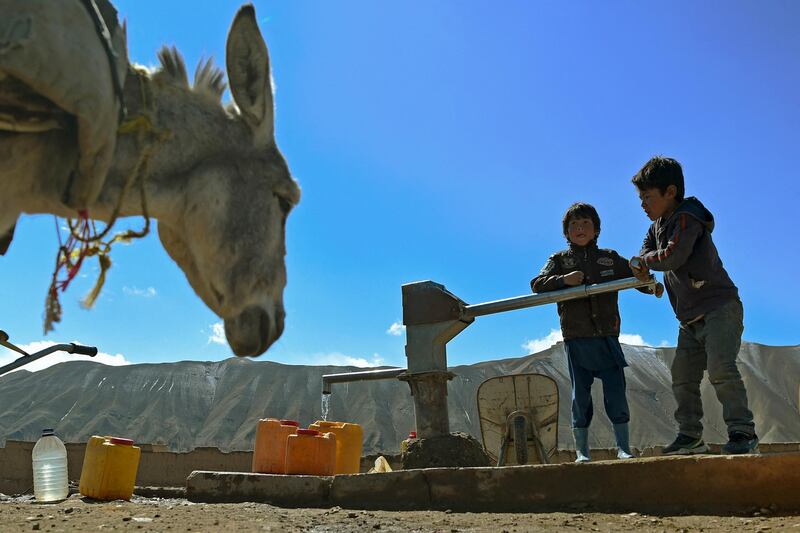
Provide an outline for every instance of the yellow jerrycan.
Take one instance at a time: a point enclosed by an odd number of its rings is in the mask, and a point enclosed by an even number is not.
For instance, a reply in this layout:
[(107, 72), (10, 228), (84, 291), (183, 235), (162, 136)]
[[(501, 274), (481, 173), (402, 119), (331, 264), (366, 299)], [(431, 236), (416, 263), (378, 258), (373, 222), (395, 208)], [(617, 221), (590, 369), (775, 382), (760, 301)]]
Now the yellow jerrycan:
[(86, 446), (79, 487), (80, 493), (88, 497), (101, 500), (130, 499), (134, 488), (141, 452), (139, 447), (133, 446), (134, 442), (126, 438), (92, 436)]
[(363, 432), (362, 428), (359, 424), (340, 422), (317, 421), (309, 426), (309, 429), (314, 429), (322, 433), (329, 432), (335, 434), (336, 438), (336, 461), (334, 470), (334, 474), (352, 474), (359, 473), (363, 442)]

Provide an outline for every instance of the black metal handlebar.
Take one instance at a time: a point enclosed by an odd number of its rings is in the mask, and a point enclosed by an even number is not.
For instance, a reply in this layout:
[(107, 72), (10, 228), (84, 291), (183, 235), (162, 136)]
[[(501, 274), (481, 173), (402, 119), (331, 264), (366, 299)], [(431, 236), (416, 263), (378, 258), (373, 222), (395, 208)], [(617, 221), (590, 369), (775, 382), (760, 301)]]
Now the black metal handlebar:
[(69, 350), (68, 353), (71, 353), (93, 357), (97, 355), (98, 349), (95, 347), (79, 345), (74, 343), (69, 343), (73, 350)]
[(8, 364), (0, 367), (0, 376), (27, 364), (57, 351), (63, 351), (72, 354), (76, 354), (94, 357), (98, 352), (97, 347), (86, 346), (73, 343), (61, 344), (55, 344), (33, 354), (29, 354), (18, 347), (8, 342), (9, 337), (6, 332), (0, 330), (0, 346), (2, 346), (22, 354), (23, 356)]

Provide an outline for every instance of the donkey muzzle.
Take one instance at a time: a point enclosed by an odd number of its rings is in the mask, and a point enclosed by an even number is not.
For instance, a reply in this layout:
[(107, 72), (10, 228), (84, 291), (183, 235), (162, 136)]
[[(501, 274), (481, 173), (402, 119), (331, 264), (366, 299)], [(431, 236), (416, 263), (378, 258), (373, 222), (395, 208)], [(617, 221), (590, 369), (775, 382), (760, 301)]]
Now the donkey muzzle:
[(238, 356), (260, 356), (283, 334), (285, 313), (282, 305), (277, 305), (271, 313), (259, 306), (248, 306), (244, 311), (234, 318), (225, 320), (225, 329), (227, 340), (233, 351)]

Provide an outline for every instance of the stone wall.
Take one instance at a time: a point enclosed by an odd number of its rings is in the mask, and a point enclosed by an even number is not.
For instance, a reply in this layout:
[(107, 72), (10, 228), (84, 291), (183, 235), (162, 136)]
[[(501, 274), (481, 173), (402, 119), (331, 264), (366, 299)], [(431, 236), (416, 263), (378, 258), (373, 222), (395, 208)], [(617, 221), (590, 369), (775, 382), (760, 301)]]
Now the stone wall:
[[(180, 487), (185, 486), (185, 480), (192, 471), (202, 469), (237, 472), (249, 472), (253, 453), (244, 451), (225, 453), (216, 448), (197, 448), (187, 453), (177, 453), (168, 451), (163, 445), (137, 444), (141, 449), (141, 455), (136, 482), (137, 486)], [(34, 442), (6, 441), (6, 448), (0, 448), (0, 493), (17, 494), (32, 492), (33, 487), (31, 458)], [(85, 443), (66, 443), (69, 479), (78, 483), (84, 459)]]

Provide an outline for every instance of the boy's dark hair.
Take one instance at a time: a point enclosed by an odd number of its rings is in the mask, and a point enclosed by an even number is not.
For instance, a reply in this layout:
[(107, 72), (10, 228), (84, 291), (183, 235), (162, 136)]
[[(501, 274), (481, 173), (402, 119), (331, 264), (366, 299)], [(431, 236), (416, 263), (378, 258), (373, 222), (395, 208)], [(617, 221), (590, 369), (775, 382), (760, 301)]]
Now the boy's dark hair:
[(680, 163), (676, 159), (660, 156), (655, 156), (648, 160), (644, 165), (633, 177), (631, 181), (641, 191), (654, 188), (658, 188), (662, 195), (665, 193), (668, 186), (674, 185), (677, 190), (675, 198), (677, 202), (682, 202), (684, 198), (684, 177)]
[(562, 225), (563, 233), (568, 239), (568, 227), (571, 219), (579, 219), (584, 218), (592, 220), (592, 221), (599, 236), (601, 224), (599, 216), (595, 208), (589, 204), (580, 202), (576, 202), (568, 208), (562, 220)]

